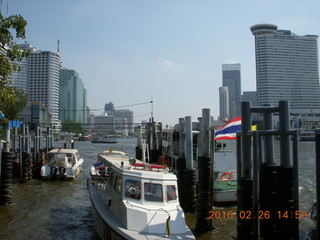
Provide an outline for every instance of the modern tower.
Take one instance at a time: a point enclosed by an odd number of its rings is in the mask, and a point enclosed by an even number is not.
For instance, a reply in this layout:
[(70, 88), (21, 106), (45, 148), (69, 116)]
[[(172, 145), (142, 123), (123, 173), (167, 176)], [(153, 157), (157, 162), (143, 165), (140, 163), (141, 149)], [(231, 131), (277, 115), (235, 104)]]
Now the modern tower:
[(251, 27), (250, 29), (255, 38), (256, 71), (257, 91), (257, 95), (258, 105), (269, 104), (276, 106), (278, 105), (279, 100), (288, 100), (290, 104), (291, 115), (293, 115), (300, 119), (311, 120), (309, 121), (320, 119), (320, 99), (319, 76), (318, 49), (318, 44), (317, 42), (318, 36), (314, 35), (308, 35), (300, 36), (296, 35), (289, 30), (278, 30), (278, 26), (271, 24), (258, 24)]
[(240, 112), (241, 112), (240, 108), (241, 96), (241, 67), (240, 63), (235, 63), (237, 64), (222, 64), (222, 82), (223, 86), (225, 86), (229, 88), (229, 118), (231, 119), (240, 116)]
[(29, 44), (19, 44), (18, 46), (22, 49), (27, 49), (31, 50), (31, 55), (21, 63), (21, 72), (13, 74), (12, 78), (14, 86), (16, 86), (24, 90), (28, 94), (30, 103), (35, 102), (39, 102), (50, 112), (51, 116), (51, 123), (56, 127), (59, 123), (59, 79), (60, 57), (59, 53), (51, 51), (41, 51), (37, 50)]
[(60, 110), (60, 121), (62, 122), (66, 120), (72, 120), (76, 122), (82, 123), (86, 123), (86, 101), (85, 96), (86, 98), (86, 92), (82, 81), (78, 73), (74, 70), (62, 68), (60, 70), (60, 82), (59, 84), (60, 88), (59, 92), (60, 102), (59, 106)]
[(225, 121), (223, 120), (229, 120), (229, 87), (220, 87), (219, 90), (219, 107), (220, 113), (219, 120)]
[(30, 69), (28, 77), (29, 89), (29, 102), (35, 102), (37, 101), (43, 103), (48, 110), (52, 115), (52, 125), (59, 125), (59, 77), (60, 57), (59, 53), (51, 51), (36, 51), (30, 55), (29, 64)]

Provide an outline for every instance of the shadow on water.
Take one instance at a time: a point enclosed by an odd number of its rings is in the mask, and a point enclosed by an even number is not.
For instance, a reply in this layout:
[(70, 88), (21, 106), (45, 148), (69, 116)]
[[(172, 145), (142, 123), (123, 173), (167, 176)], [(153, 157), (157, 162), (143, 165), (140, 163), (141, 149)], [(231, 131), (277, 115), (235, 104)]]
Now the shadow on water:
[(79, 240), (96, 239), (98, 240), (99, 238), (95, 231), (92, 218), (91, 211), (91, 207), (85, 207), (80, 206), (76, 207), (72, 207), (54, 208), (50, 211), (50, 222), (51, 226), (49, 228), (49, 239), (73, 240), (75, 239)]

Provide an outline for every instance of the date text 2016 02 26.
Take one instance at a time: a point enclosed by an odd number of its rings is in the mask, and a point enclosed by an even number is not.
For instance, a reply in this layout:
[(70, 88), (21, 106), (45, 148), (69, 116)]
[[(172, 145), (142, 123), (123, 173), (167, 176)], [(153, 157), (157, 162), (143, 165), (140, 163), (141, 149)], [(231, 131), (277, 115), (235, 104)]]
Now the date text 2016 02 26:
[(303, 219), (307, 218), (309, 212), (305, 211), (292, 211), (294, 212), (288, 211), (277, 211), (272, 214), (270, 211), (265, 211), (259, 210), (256, 215), (251, 211), (241, 211), (237, 212), (229, 211), (209, 211), (209, 219), (231, 219), (239, 217), (241, 219), (292, 219)]

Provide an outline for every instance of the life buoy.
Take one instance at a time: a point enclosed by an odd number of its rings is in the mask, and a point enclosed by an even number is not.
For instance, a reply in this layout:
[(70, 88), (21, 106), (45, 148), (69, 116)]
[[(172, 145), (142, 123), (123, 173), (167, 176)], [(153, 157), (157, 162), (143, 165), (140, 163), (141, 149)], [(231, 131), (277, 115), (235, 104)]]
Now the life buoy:
[(231, 180), (233, 176), (232, 172), (225, 172), (221, 175), (220, 180), (224, 181), (225, 180)]

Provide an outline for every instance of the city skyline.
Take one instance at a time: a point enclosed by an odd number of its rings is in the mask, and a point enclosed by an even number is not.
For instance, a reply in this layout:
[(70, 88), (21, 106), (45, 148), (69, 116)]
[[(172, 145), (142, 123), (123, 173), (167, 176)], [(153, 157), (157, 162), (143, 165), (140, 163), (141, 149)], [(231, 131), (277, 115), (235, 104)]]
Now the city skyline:
[[(88, 105), (91, 109), (103, 109), (104, 104), (109, 101), (117, 103), (115, 107), (150, 101), (152, 95), (153, 101), (153, 111), (155, 120), (171, 125), (177, 123), (180, 117), (190, 116), (195, 119), (200, 116), (203, 108), (210, 108), (215, 120), (219, 115), (219, 88), (221, 84), (221, 64), (241, 63), (241, 91), (256, 91), (254, 40), (250, 31), (251, 26), (260, 23), (269, 23), (278, 25), (280, 29), (289, 29), (298, 35), (314, 34), (319, 36), (320, 20), (316, 10), (320, 8), (320, 1), (271, 1), (264, 5), (255, 1), (218, 3), (211, 1), (128, 1), (124, 0), (114, 1), (89, 1), (83, 0), (57, 1), (53, 2), (32, 0), (28, 1), (8, 1), (8, 13), (4, 2), (1, 8), (3, 15), (21, 14), (27, 21), (27, 41), (40, 50), (56, 50), (58, 38), (60, 42), (60, 54), (63, 66), (77, 71), (87, 87)], [(130, 109), (138, 116), (134, 121), (138, 122), (151, 116), (152, 105), (141, 105)]]

